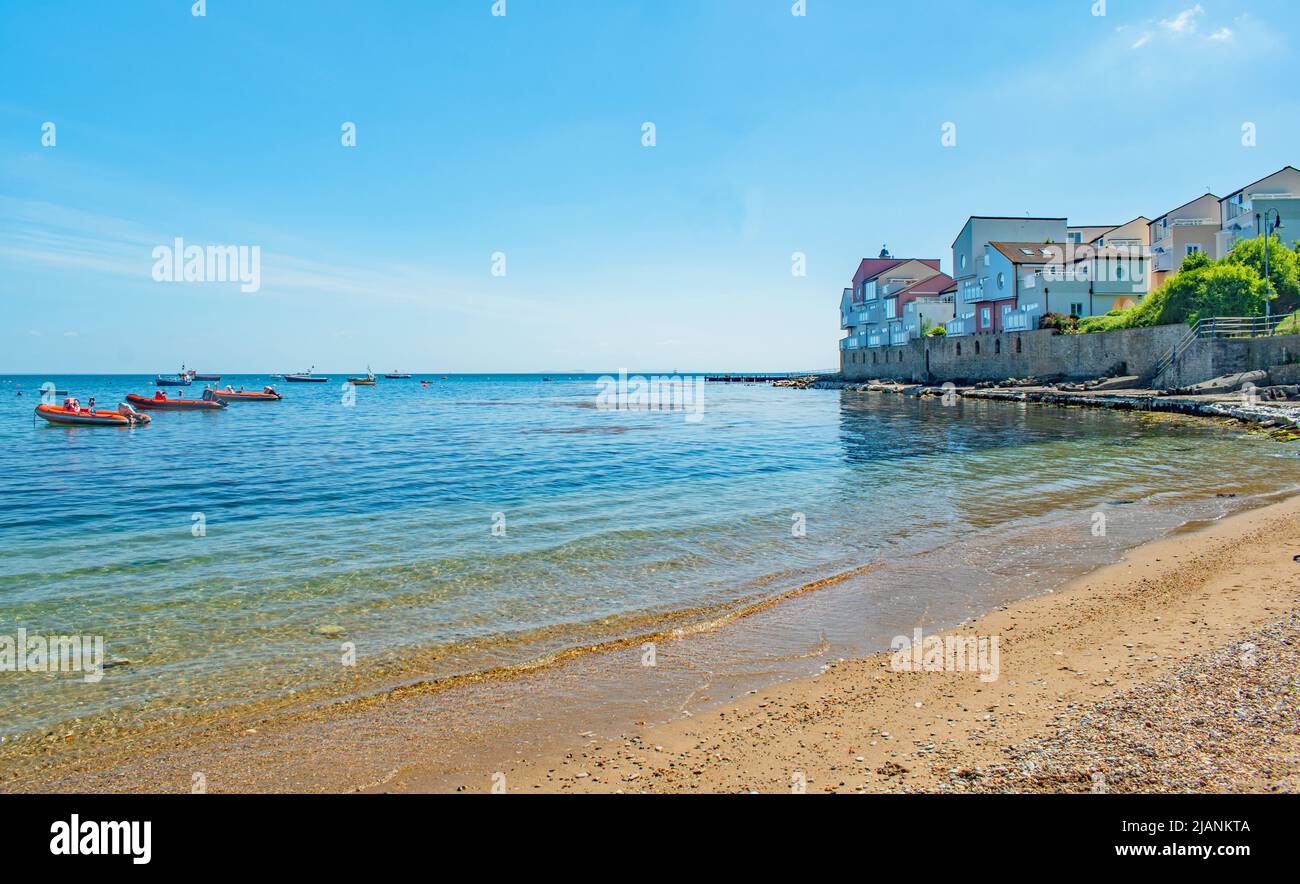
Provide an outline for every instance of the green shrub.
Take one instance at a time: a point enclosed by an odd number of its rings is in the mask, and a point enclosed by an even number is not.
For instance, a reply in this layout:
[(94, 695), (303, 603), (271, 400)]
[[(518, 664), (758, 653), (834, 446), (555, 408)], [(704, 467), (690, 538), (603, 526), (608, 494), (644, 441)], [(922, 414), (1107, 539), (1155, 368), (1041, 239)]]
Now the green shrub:
[(1049, 312), (1040, 317), (1038, 329), (1050, 329), (1060, 333), (1073, 333), (1077, 331), (1079, 324), (1078, 317), (1053, 312)]
[(1225, 259), (1215, 262), (1201, 253), (1189, 255), (1180, 271), (1159, 288), (1133, 307), (1112, 311), (1103, 316), (1085, 318), (1079, 322), (1079, 332), (1089, 333), (1176, 323), (1194, 324), (1198, 319), (1216, 316), (1257, 316), (1263, 314), (1266, 299), (1264, 281), (1249, 262), (1247, 250), (1236, 260)]
[(926, 331), (926, 336), (931, 337), (942, 337), (946, 336), (946, 327), (943, 325), (935, 325)]
[[(1269, 279), (1276, 294), (1275, 312), (1286, 313), (1295, 311), (1300, 305), (1300, 256), (1283, 244), (1279, 236), (1275, 234), (1270, 237), (1268, 247), (1268, 263)], [(1221, 263), (1230, 263), (1250, 267), (1260, 279), (1264, 278), (1264, 237), (1260, 236), (1254, 239), (1239, 241)]]

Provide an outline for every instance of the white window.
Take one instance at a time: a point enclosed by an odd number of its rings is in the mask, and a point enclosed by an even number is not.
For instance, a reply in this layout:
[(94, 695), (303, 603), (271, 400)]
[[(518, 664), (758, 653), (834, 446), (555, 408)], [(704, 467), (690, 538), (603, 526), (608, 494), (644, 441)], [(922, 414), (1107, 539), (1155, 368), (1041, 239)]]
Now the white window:
[(885, 301), (885, 317), (888, 319), (894, 319), (897, 315), (897, 298), (892, 298)]
[(1005, 275), (1002, 271), (997, 274), (997, 285), (999, 290), (1004, 289), (1006, 280)]
[(1069, 232), (1067, 235), (1070, 242), (1077, 244), (1081, 244), (1082, 240), (1082, 236), (1080, 232)]
[(1070, 316), (1079, 317), (1083, 316), (1083, 305), (1081, 301), (1076, 303), (1071, 303), (1070, 308)]
[(1203, 250), (1201, 245), (1196, 243), (1190, 243), (1185, 245), (1185, 255), (1189, 256), (1193, 254), (1202, 252)]
[(990, 327), (991, 319), (991, 309), (986, 307), (981, 309), (981, 327), (986, 328)]
[(967, 266), (967, 256), (963, 253), (960, 257), (960, 267), (964, 270)]

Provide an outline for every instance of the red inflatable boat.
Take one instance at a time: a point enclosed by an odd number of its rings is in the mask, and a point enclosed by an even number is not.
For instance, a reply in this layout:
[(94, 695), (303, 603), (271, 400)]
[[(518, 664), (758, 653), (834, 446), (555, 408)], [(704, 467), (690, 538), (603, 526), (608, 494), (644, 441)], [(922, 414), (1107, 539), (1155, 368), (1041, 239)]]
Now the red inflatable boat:
[(159, 393), (152, 397), (148, 397), (132, 394), (127, 396), (127, 402), (138, 408), (148, 410), (168, 410), (172, 411), (195, 410), (219, 410), (227, 407), (226, 403), (202, 399), (166, 398), (164, 394)]

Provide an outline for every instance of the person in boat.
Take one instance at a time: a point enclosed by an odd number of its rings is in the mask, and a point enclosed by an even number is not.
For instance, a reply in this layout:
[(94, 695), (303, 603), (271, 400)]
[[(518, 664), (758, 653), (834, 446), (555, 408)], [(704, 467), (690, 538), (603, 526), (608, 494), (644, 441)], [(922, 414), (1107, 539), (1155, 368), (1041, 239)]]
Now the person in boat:
[(74, 413), (80, 412), (80, 407), (78, 401), (72, 397), (67, 397), (64, 401), (63, 406), (64, 410)]
[(95, 405), (96, 401), (94, 396), (89, 398), (87, 406), (87, 410), (91, 412), (95, 412)]
[(265, 394), (273, 394), (275, 391), (273, 387), (269, 385), (265, 386), (264, 387), (262, 392)]
[(156, 401), (165, 401), (167, 398), (165, 392), (161, 390), (157, 390), (153, 398)]

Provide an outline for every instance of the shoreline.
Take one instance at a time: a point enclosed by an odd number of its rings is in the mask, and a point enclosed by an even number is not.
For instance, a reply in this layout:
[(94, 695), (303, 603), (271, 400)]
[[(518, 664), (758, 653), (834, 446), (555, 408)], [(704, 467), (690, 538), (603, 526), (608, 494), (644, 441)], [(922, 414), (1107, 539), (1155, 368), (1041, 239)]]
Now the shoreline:
[[(1035, 383), (1012, 383), (971, 386), (939, 386), (882, 380), (866, 381), (848, 381), (839, 376), (807, 376), (770, 383), (773, 388), (839, 390), (859, 393), (878, 392), (926, 398), (950, 395), (965, 399), (1035, 404), (1067, 408), (1075, 407), (1167, 413), (1212, 420), (1229, 421), (1271, 433), (1281, 441), (1300, 441), (1300, 403), (1245, 402), (1242, 393), (1207, 392), (1175, 394), (1113, 381), (1088, 389), (1072, 389)], [(1294, 395), (1294, 386), (1287, 388)]]
[[(995, 764), (997, 753), (960, 751), (953, 744), (973, 740), (987, 748), (987, 734), (1013, 734), (1019, 739), (1043, 739), (1048, 718), (1079, 710), (1102, 695), (1062, 684), (1068, 701), (1037, 689), (1033, 707), (1004, 695), (1026, 680), (1020, 660), (1043, 641), (1021, 639), (1025, 631), (1045, 630), (1065, 644), (1095, 641), (1106, 665), (1110, 687), (1137, 677), (1113, 647), (1136, 607), (1133, 586), (1188, 578), (1164, 573), (1190, 557), (1218, 579), (1248, 536), (1272, 532), (1267, 554), (1277, 567), (1295, 568), (1288, 581), (1271, 590), (1255, 581), (1249, 588), (1250, 605), (1219, 614), (1193, 647), (1162, 645), (1160, 661), (1183, 662), (1192, 650), (1213, 651), (1228, 636), (1266, 624), (1262, 612), (1300, 603), (1300, 567), (1289, 559), (1300, 552), (1300, 495), (1292, 495), (1136, 546), (1115, 563), (1099, 567), (1057, 589), (1005, 605), (944, 634), (1000, 635), (1002, 677), (988, 685), (965, 673), (894, 673), (881, 665), (887, 654), (833, 662), (814, 678), (790, 678), (699, 705), (683, 719), (627, 727), (634, 717), (626, 706), (581, 730), (561, 714), (536, 733), (466, 731), (515, 761), (484, 771), (484, 752), (445, 748), (409, 754), (409, 743), (429, 731), (419, 723), (435, 699), (419, 688), (323, 703), (309, 709), (251, 722), (236, 716), (169, 744), (108, 746), (90, 759), (55, 759), (49, 767), (0, 784), (5, 791), (188, 791), (188, 770), (205, 770), (215, 755), (239, 775), (211, 776), (214, 791), (488, 791), (492, 774), (501, 773), (511, 791), (610, 792), (657, 791), (789, 791), (788, 777), (772, 779), (777, 767), (800, 761), (810, 791), (818, 791), (845, 767), (885, 771), (878, 782), (857, 784), (869, 790), (946, 790), (943, 781), (921, 776), (902, 749), (905, 736), (924, 735), (953, 768), (981, 769)], [(582, 667), (570, 661), (533, 675), (497, 682), (487, 689), (497, 703), (534, 699), (530, 682), (581, 677)], [(852, 715), (837, 725), (849, 759), (828, 744), (822, 716)], [(294, 774), (281, 776), (275, 755), (321, 754), (321, 761), (296, 763)], [(359, 734), (352, 747), (331, 751), (331, 735), (343, 730)], [(1014, 710), (1010, 728), (1001, 716), (992, 725), (989, 707)], [(944, 708), (940, 731), (924, 728), (935, 708)], [(1070, 637), (1081, 608), (1091, 631)], [(1054, 648), (1050, 660), (1084, 672), (1077, 659), (1057, 660)], [(1153, 621), (1174, 623), (1176, 604)], [(365, 765), (351, 761), (359, 751), (369, 756)], [(849, 790), (836, 779), (826, 791)], [(587, 655), (586, 667), (598, 666), (598, 655)], [(648, 767), (647, 754), (668, 767)], [(1154, 640), (1142, 633), (1136, 644)]]
[[(1173, 782), (1182, 768), (1202, 763), (1202, 756), (1165, 758), (1168, 768), (1152, 782), (1127, 773), (1150, 749), (1137, 743), (1130, 758), (1116, 757), (1042, 781), (1011, 763), (1096, 722), (1109, 703), (1133, 713), (1135, 694), (1154, 706), (1176, 690), (1155, 691), (1163, 683), (1183, 684), (1194, 673), (1221, 667), (1239, 649), (1294, 648), (1300, 616), (1300, 495), (1139, 546), (1121, 560), (1073, 581), (1067, 587), (1005, 606), (945, 635), (1001, 636), (1001, 675), (989, 684), (966, 672), (895, 672), (888, 653), (834, 664), (818, 676), (781, 683), (692, 717), (613, 738), (573, 740), (567, 752), (502, 769), (511, 791), (612, 792), (788, 792), (801, 781), (809, 792), (1012, 791), (1176, 791), (1179, 787), (1217, 791), (1292, 791), (1300, 789), (1300, 741), (1295, 726), (1295, 668), (1283, 667), (1269, 697), (1282, 703), (1287, 719), (1270, 727), (1283, 732), (1290, 754), (1277, 759), (1276, 741), (1237, 740), (1235, 779)], [(1214, 702), (1184, 710), (1185, 720), (1141, 721), (1139, 727), (1180, 733), (1202, 725)], [(1238, 666), (1219, 692), (1241, 694), (1243, 673)], [(404, 787), (420, 792), (427, 781), (413, 770), (404, 774)]]

